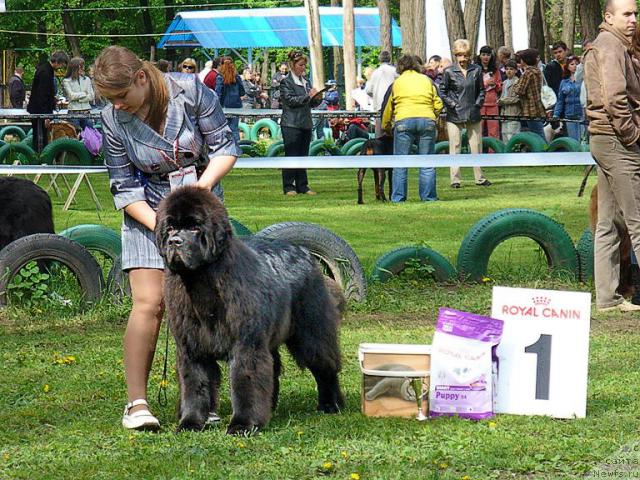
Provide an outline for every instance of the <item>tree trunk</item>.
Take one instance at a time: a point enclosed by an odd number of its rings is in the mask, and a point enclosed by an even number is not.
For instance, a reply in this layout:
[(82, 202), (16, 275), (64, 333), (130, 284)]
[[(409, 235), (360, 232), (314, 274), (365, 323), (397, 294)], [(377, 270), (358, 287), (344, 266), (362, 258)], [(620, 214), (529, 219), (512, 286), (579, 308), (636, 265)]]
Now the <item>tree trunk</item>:
[(425, 9), (427, 3), (423, 0), (417, 0), (415, 3), (413, 20), (414, 24), (414, 32), (416, 39), (416, 43), (414, 51), (415, 55), (419, 56), (423, 63), (426, 61), (426, 23), (425, 19), (426, 13)]
[(351, 111), (354, 107), (354, 101), (351, 96), (351, 92), (356, 88), (356, 67), (355, 50), (354, 7), (354, 0), (343, 0), (343, 39), (344, 61), (345, 86), (346, 100), (346, 109)]
[[(444, 0), (445, 17), (449, 41), (451, 50), (453, 47), (453, 43), (458, 39), (462, 39), (466, 38), (466, 34), (463, 11), (459, 0)], [(404, 38), (404, 31), (403, 36)]]
[(471, 48), (472, 54), (476, 52), (477, 48), (481, 10), (482, 0), (466, 0), (464, 10), (464, 21), (467, 38), (471, 44)]
[(487, 44), (491, 46), (496, 50), (505, 44), (505, 39), (502, 14), (503, 10), (503, 0), (486, 0), (485, 9), (485, 24), (486, 28)]
[(513, 42), (512, 23), (511, 4), (511, 0), (503, 0), (502, 3), (503, 8), (502, 10), (502, 14), (504, 29), (504, 45), (508, 47), (513, 50)]
[(416, 42), (415, 38), (413, 17), (415, 13), (413, 9), (414, 4), (414, 0), (405, 0), (400, 2), (400, 24), (402, 32), (402, 54), (413, 54), (412, 49)]
[[(333, 63), (333, 71), (332, 78), (338, 81), (341, 76), (341, 72), (344, 70), (340, 66), (343, 62), (343, 53), (342, 48), (338, 46), (332, 47)], [(339, 0), (331, 0), (331, 6), (340, 6)]]
[(545, 63), (550, 59), (550, 51), (549, 46), (553, 41), (549, 24), (546, 19), (545, 12), (545, 0), (539, 0), (539, 13), (542, 25), (543, 39), (542, 49), (539, 50), (542, 61)]
[(579, 3), (579, 11), (582, 37), (582, 41), (588, 40), (593, 42), (598, 34), (598, 27), (603, 19), (603, 15), (599, 0), (581, 0)]
[(322, 49), (319, 11), (318, 0), (304, 0), (305, 10), (307, 21), (309, 43), (310, 57), (312, 73), (312, 83), (315, 88), (319, 90), (323, 88), (325, 79)]
[[(61, 15), (64, 28), (65, 34), (74, 34), (76, 33), (73, 21), (68, 11), (64, 10)], [(73, 57), (81, 57), (81, 51), (78, 37), (72, 35), (70, 36), (65, 36), (72, 52)]]
[(261, 77), (262, 81), (265, 85), (269, 85), (269, 83), (267, 82), (269, 70), (269, 51), (266, 47), (263, 51), (263, 60), (261, 72)]
[(380, 43), (381, 51), (387, 51), (392, 53), (392, 42), (391, 15), (388, 0), (377, 0), (378, 10), (379, 8), (380, 24)]
[(532, 48), (536, 48), (539, 52), (541, 57), (544, 58), (545, 50), (545, 46), (544, 29), (540, 12), (540, 0), (527, 0), (527, 18), (529, 22), (529, 46)]
[[(142, 33), (149, 34), (155, 33), (153, 31), (153, 25), (150, 12), (149, 5), (149, 0), (139, 0), (139, 3), (142, 8), (141, 9), (143, 28)], [(155, 43), (152, 37), (141, 37), (143, 43), (145, 47), (145, 50), (149, 51), (150, 61), (155, 61)]]
[(573, 47), (575, 40), (575, 28), (576, 6), (576, 0), (564, 0), (564, 6), (562, 18), (563, 20), (563, 24), (562, 39), (567, 45), (570, 51), (573, 51)]

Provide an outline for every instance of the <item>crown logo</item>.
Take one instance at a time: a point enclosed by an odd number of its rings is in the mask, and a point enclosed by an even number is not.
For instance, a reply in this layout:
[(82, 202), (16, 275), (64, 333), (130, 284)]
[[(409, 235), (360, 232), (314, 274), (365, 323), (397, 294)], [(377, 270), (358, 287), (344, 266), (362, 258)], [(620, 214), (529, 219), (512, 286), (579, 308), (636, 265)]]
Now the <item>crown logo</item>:
[(542, 306), (546, 306), (550, 304), (551, 300), (550, 298), (541, 296), (537, 296), (532, 298), (534, 305)]

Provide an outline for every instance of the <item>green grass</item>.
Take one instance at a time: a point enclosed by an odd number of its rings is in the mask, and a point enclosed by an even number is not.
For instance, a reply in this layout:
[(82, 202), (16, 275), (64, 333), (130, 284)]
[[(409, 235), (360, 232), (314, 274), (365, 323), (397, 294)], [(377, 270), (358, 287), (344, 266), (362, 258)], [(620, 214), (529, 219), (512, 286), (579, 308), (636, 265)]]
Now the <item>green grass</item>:
[[(486, 284), (438, 286), (420, 279), (406, 278), (371, 287), (366, 302), (351, 305), (340, 332), (344, 366), (341, 378), (348, 408), (338, 416), (315, 414), (315, 387), (309, 372), (300, 372), (286, 354), (279, 407), (265, 432), (250, 438), (226, 437), (222, 427), (200, 433), (174, 434), (176, 393), (172, 347), (170, 353), (170, 380), (167, 405), (158, 405), (156, 395), (162, 372), (164, 328), (150, 380), (150, 401), (164, 427), (160, 434), (126, 433), (120, 425), (125, 396), (121, 343), (129, 305), (105, 301), (83, 315), (69, 316), (12, 308), (0, 312), (0, 478), (208, 478), (306, 479), (323, 476), (348, 480), (355, 472), (363, 479), (421, 478), (426, 479), (556, 479), (581, 477), (625, 445), (637, 440), (640, 427), (640, 401), (637, 394), (640, 377), (639, 334), (635, 317), (616, 314), (598, 315), (592, 320), (587, 419), (576, 420), (500, 415), (490, 421), (475, 422), (445, 418), (420, 423), (401, 419), (372, 419), (360, 415), (360, 375), (356, 351), (361, 342), (430, 343), (438, 308), (446, 306), (488, 315), (493, 284), (589, 291), (590, 286), (547, 275), (538, 247), (529, 240), (513, 239), (500, 246), (492, 258)], [(521, 169), (487, 169), (486, 175), (496, 184), (488, 189), (473, 186), (469, 179), (461, 190), (449, 190), (446, 170), (438, 172), (440, 202), (423, 204), (417, 201), (417, 172), (410, 170), (409, 201), (403, 205), (375, 203), (370, 172), (365, 181), (365, 206), (356, 205), (355, 171), (309, 171), (310, 184), (320, 195), (287, 197), (281, 194), (280, 171), (236, 170), (225, 180), (226, 203), (231, 215), (255, 231), (279, 221), (305, 221), (321, 224), (348, 240), (369, 271), (378, 256), (397, 246), (425, 243), (454, 262), (460, 243), (471, 226), (486, 215), (501, 208), (524, 207), (542, 211), (564, 224), (575, 241), (587, 225), (587, 198), (576, 198), (582, 168), (525, 168)], [(118, 229), (121, 215), (113, 210), (105, 176), (91, 178), (106, 209), (98, 214), (83, 186), (76, 205), (68, 213), (60, 210), (64, 199), (54, 199), (57, 231), (81, 223), (100, 223)], [(231, 409), (226, 384), (221, 395), (223, 423), (228, 422)], [(471, 177), (470, 169), (463, 169), (466, 179)]]

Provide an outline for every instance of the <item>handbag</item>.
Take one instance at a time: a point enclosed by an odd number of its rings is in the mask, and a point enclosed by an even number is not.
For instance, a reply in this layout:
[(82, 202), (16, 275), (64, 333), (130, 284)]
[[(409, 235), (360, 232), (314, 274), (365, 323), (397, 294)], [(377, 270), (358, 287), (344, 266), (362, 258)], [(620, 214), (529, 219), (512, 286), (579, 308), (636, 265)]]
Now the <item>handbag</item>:
[(546, 111), (555, 106), (557, 99), (556, 95), (552, 88), (548, 86), (544, 74), (542, 74), (541, 100), (541, 101)]

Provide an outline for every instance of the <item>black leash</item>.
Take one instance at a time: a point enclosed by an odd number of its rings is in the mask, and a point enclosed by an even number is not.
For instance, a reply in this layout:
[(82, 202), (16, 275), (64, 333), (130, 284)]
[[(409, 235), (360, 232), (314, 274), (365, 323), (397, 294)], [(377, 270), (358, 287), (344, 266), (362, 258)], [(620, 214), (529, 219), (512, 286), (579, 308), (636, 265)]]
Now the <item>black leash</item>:
[(164, 407), (168, 404), (167, 397), (167, 388), (168, 384), (167, 375), (168, 360), (169, 338), (169, 323), (166, 319), (165, 351), (163, 371), (157, 398), (158, 404)]
[(577, 195), (579, 197), (583, 196), (586, 185), (588, 178), (591, 173), (597, 167), (594, 165), (590, 165), (585, 168), (585, 172)]

